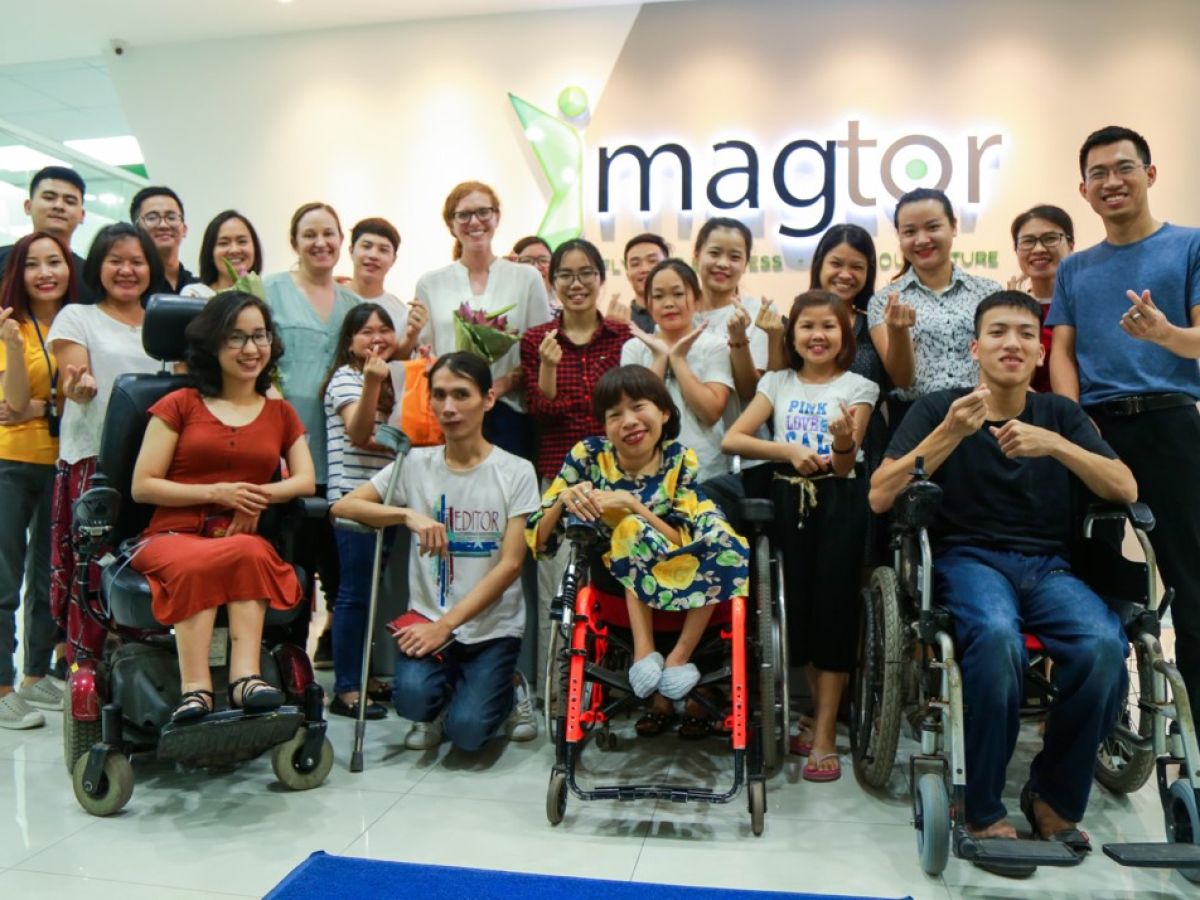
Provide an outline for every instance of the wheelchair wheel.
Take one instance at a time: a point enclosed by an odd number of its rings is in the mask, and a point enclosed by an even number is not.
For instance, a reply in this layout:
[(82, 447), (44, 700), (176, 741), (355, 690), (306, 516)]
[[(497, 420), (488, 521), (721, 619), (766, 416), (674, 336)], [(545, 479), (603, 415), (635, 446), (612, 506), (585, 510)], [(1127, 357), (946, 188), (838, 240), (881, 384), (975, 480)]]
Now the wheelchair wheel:
[[(1200, 843), (1200, 812), (1197, 805), (1196, 793), (1188, 780), (1180, 778), (1173, 782), (1168, 791), (1165, 811), (1167, 840), (1171, 843)], [(1200, 869), (1185, 867), (1179, 869), (1180, 873), (1191, 882), (1200, 883)]]
[[(761, 742), (764, 768), (769, 772), (777, 771), (787, 751), (788, 735), (788, 718), (786, 680), (787, 674), (786, 635), (776, 608), (776, 592), (773, 588), (773, 561), (768, 538), (764, 535), (758, 535), (754, 549), (754, 572), (756, 633), (759, 650), (757, 678), (761, 728)], [(780, 569), (778, 581), (779, 611), (782, 615), (782, 578)]]
[(922, 868), (927, 874), (935, 876), (942, 874), (948, 861), (950, 833), (951, 829), (949, 800), (944, 778), (931, 772), (919, 777), (914, 804), (914, 824), (917, 829), (917, 844)]
[(544, 698), (543, 703), (543, 710), (546, 732), (553, 740), (556, 732), (556, 722), (562, 712), (564, 702), (562, 694), (564, 686), (557, 657), (560, 640), (558, 623), (553, 623), (550, 629), (549, 645), (546, 652), (546, 663), (544, 667), (542, 689)]
[(869, 588), (862, 593), (864, 606), (860, 631), (860, 656), (851, 697), (851, 746), (855, 772), (861, 781), (874, 788), (883, 788), (890, 778), (897, 749), (902, 708), (904, 652), (899, 607), (899, 590), (895, 571), (886, 567), (878, 567), (872, 573)]
[(131, 798), (134, 787), (134, 774), (129, 759), (120, 753), (111, 752), (106, 755), (98, 785), (90, 786), (84, 783), (88, 760), (87, 753), (77, 759), (72, 775), (72, 783), (75, 796), (81, 807), (90, 814), (102, 817), (113, 815), (125, 807)]
[(765, 823), (766, 801), (766, 789), (764, 781), (756, 779), (750, 781), (748, 787), (748, 803), (751, 820), (751, 830), (753, 835), (757, 837), (763, 834)]
[(101, 741), (102, 737), (101, 721), (83, 721), (74, 719), (70, 706), (70, 698), (66, 697), (63, 706), (63, 757), (68, 776), (73, 775), (76, 761), (90, 750), (93, 745)]
[(302, 759), (302, 752), (306, 737), (306, 731), (303, 727), (298, 729), (295, 735), (287, 741), (276, 746), (272, 752), (272, 767), (277, 779), (286, 787), (294, 791), (308, 790), (319, 786), (326, 780), (334, 762), (334, 750), (328, 738), (323, 738), (317, 759), (307, 762)]
[(546, 805), (547, 818), (551, 825), (558, 825), (563, 820), (567, 803), (567, 789), (566, 774), (556, 768), (551, 773), (547, 790)]
[(1130, 739), (1130, 733), (1149, 739), (1153, 734), (1154, 714), (1140, 707), (1138, 702), (1143, 698), (1152, 699), (1155, 675), (1151, 661), (1144, 647), (1138, 642), (1128, 660), (1130, 692), (1118, 717), (1116, 727), (1098, 748), (1094, 773), (1097, 781), (1107, 789), (1118, 794), (1134, 793), (1144, 785), (1154, 771), (1156, 759), (1153, 746), (1137, 748)]

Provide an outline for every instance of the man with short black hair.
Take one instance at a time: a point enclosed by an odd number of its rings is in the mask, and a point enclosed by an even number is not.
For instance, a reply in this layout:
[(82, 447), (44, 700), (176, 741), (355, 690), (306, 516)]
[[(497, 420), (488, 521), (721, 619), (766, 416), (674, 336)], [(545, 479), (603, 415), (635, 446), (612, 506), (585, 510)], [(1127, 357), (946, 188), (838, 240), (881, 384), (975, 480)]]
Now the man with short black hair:
[(186, 286), (199, 280), (180, 262), (180, 247), (187, 234), (187, 228), (182, 201), (175, 191), (165, 186), (149, 186), (138, 191), (133, 197), (130, 207), (130, 222), (148, 233), (152, 239), (162, 263), (163, 275), (158, 284), (152, 286), (151, 293), (177, 294)]
[(1046, 323), (1054, 328), (1051, 358), (1052, 389), (1081, 403), (1106, 439), (1133, 471), (1143, 500), (1153, 511), (1157, 524), (1149, 536), (1166, 584), (1176, 590), (1172, 608), (1178, 666), (1186, 684), (1194, 716), (1200, 716), (1200, 497), (1200, 417), (1196, 405), (1200, 395), (1200, 230), (1157, 221), (1151, 213), (1147, 194), (1158, 176), (1145, 138), (1126, 127), (1109, 126), (1090, 134), (1080, 149), (1081, 194), (1101, 219), (1107, 236), (1104, 242), (1068, 257), (1059, 264), (1054, 300)]
[[(63, 166), (48, 166), (36, 172), (30, 183), (30, 197), (24, 204), (25, 213), (31, 218), (32, 232), (45, 232), (57, 238), (67, 250), (71, 250), (71, 240), (74, 232), (84, 219), (84, 196), (86, 188), (83, 178), (74, 170)], [(72, 252), (75, 267), (76, 295), (83, 303), (96, 300), (84, 286), (81, 277), (84, 261), (79, 255)], [(0, 247), (0, 280), (2, 280), (13, 245)]]
[(670, 256), (670, 249), (664, 238), (659, 235), (651, 233), (644, 233), (631, 238), (625, 245), (623, 259), (627, 278), (633, 290), (633, 295), (629, 308), (631, 321), (647, 333), (654, 333), (655, 324), (646, 306), (645, 299), (645, 283), (648, 275), (658, 263)]
[[(1023, 679), (1029, 662), (1021, 630), (1037, 635), (1052, 660), (1057, 696), (1046, 726), (1043, 749), (1033, 761), (1020, 804), (1037, 837), (1060, 841), (1082, 855), (1091, 845), (1077, 826), (1086, 808), (1098, 746), (1111, 730), (1126, 693), (1126, 639), (1116, 614), (1070, 570), (1069, 549), (1077, 522), (1073, 498), (1079, 483), (1102, 499), (1129, 503), (1138, 497), (1133, 475), (1098, 435), (1079, 405), (1061, 396), (1030, 391), (1030, 381), (1045, 352), (1040, 342), (1041, 314), (1037, 301), (1022, 292), (1000, 291), (979, 302), (970, 356), (980, 365), (980, 386), (940, 391), (919, 398), (902, 421), (871, 481), (870, 504), (875, 513), (886, 513), (909, 482), (917, 459), (922, 459), (932, 481), (943, 487), (943, 498), (930, 532), (934, 553), (933, 573), (937, 597), (952, 617), (963, 682), (967, 781), (965, 819), (969, 833), (976, 838), (1015, 838), (1001, 797), (1019, 732)], [(1032, 874), (1032, 867), (987, 865), (991, 870), (1010, 875)]]

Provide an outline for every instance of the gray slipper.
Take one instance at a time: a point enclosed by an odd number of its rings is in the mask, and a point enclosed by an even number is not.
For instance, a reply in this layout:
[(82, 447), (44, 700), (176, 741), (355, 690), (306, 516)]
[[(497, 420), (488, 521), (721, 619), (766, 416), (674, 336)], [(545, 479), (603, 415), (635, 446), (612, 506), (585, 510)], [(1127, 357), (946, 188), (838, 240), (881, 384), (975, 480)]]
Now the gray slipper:
[(635, 662), (628, 671), (628, 676), (631, 687), (636, 696), (644, 700), (656, 692), (663, 677), (663, 656), (657, 652), (652, 653)]
[(697, 667), (691, 663), (687, 663), (681, 666), (666, 667), (663, 671), (658, 690), (664, 697), (675, 700), (682, 699), (688, 695), (698, 683), (701, 676)]

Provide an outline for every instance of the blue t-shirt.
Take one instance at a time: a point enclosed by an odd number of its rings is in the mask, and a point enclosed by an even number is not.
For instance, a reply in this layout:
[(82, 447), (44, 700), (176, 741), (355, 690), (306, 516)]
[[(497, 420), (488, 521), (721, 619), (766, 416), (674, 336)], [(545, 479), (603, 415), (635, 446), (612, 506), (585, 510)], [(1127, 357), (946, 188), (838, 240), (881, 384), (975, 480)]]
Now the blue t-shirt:
[(1071, 326), (1076, 329), (1075, 346), (1080, 385), (1080, 403), (1085, 406), (1132, 395), (1179, 392), (1200, 399), (1200, 371), (1195, 360), (1181, 357), (1155, 344), (1129, 336), (1119, 325), (1120, 317), (1131, 307), (1125, 291), (1149, 291), (1153, 302), (1174, 326), (1190, 327), (1190, 309), (1200, 303), (1200, 229), (1166, 225), (1140, 241), (1126, 245), (1100, 244), (1066, 258), (1059, 264), (1054, 299), (1046, 324)]

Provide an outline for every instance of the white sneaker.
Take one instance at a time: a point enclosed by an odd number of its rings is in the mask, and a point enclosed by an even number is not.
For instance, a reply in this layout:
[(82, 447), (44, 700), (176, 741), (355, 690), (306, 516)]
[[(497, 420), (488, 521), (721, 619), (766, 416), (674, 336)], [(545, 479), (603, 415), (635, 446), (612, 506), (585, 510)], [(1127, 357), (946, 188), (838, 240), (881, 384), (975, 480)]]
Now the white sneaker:
[(531, 697), (526, 678), (520, 673), (516, 673), (519, 681), (514, 687), (514, 705), (504, 725), (504, 732), (511, 741), (522, 742), (534, 740), (538, 733), (537, 720), (534, 714)]
[(42, 713), (32, 708), (14, 691), (7, 694), (0, 699), (0, 727), (17, 730), (39, 727), (45, 725), (45, 719)]
[(430, 722), (414, 722), (405, 738), (404, 744), (407, 749), (414, 750), (427, 750), (437, 748), (442, 740), (443, 733), (441, 716)]
[(64, 693), (51, 677), (44, 677), (27, 687), (20, 687), (16, 692), (29, 706), (52, 711), (61, 711), (63, 707)]

